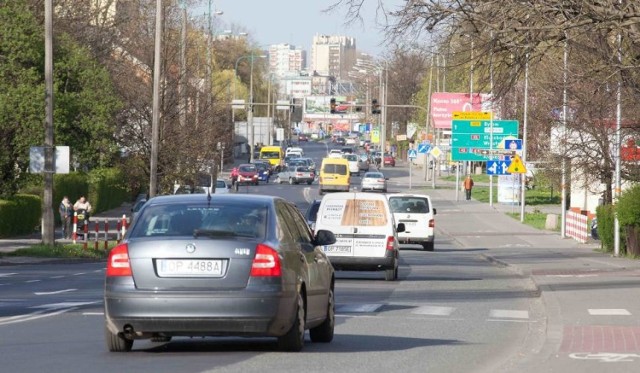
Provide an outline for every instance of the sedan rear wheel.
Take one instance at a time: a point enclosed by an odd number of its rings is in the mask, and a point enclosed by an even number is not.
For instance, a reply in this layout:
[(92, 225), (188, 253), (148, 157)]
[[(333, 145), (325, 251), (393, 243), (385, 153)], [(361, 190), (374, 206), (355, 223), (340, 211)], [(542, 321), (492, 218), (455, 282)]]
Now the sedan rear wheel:
[(330, 289), (329, 294), (327, 308), (327, 313), (326, 318), (323, 323), (316, 327), (310, 329), (310, 338), (312, 342), (328, 343), (332, 341), (334, 335), (335, 319), (335, 309), (334, 296), (333, 289)]
[(281, 176), (277, 176), (276, 180), (275, 178), (275, 183), (280, 184), (282, 183), (282, 181), (280, 177)]
[(278, 338), (278, 347), (280, 351), (296, 352), (301, 351), (304, 345), (305, 325), (305, 318), (304, 303), (301, 295), (298, 293), (297, 300), (296, 316), (293, 324), (288, 332), (284, 335)]
[(125, 338), (122, 334), (115, 334), (110, 331), (105, 324), (104, 329), (105, 339), (107, 347), (110, 352), (130, 352), (132, 348), (133, 344), (133, 340)]

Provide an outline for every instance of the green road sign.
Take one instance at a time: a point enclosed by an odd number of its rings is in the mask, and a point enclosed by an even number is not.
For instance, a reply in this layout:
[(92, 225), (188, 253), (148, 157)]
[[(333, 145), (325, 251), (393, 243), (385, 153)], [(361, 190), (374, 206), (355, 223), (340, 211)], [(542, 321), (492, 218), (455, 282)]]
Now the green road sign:
[[(518, 132), (519, 122), (515, 120), (452, 120), (452, 141), (451, 145), (453, 161), (485, 161), (495, 159), (495, 155), (491, 154), (488, 150), (497, 148), (503, 140), (508, 137), (513, 138), (518, 138)], [(491, 133), (493, 133), (493, 143), (491, 143)]]

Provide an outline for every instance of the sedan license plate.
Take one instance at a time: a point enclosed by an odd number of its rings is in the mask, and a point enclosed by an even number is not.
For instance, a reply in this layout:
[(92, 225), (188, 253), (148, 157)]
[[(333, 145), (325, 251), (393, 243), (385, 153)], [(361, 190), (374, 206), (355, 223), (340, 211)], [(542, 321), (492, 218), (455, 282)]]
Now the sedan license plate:
[(221, 260), (193, 259), (159, 259), (157, 267), (158, 275), (161, 277), (219, 277), (223, 276), (223, 261)]
[(351, 247), (349, 246), (324, 246), (324, 252), (329, 253), (350, 253), (351, 251)]

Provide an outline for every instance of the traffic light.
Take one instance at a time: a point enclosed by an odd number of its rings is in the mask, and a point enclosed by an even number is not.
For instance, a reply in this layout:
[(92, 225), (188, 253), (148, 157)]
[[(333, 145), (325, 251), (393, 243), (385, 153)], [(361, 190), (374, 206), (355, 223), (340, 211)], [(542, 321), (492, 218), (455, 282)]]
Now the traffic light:
[(379, 104), (377, 99), (372, 99), (372, 114), (381, 114), (380, 104)]
[(330, 112), (331, 114), (335, 114), (336, 112), (336, 100), (335, 98), (331, 98), (330, 101)]

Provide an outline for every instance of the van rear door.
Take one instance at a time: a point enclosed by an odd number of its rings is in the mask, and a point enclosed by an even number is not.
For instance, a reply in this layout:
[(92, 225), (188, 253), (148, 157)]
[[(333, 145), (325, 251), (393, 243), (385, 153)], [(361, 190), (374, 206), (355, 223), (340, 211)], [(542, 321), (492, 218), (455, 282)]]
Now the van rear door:
[(386, 246), (391, 224), (385, 198), (370, 198), (374, 196), (360, 193), (341, 193), (331, 195), (324, 201), (325, 206), (321, 210), (322, 216), (317, 217), (336, 235), (336, 243), (325, 247), (325, 252), (330, 256), (376, 257), (380, 258), (386, 255)]

